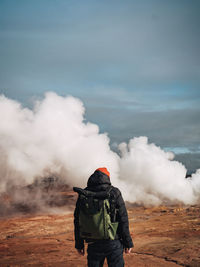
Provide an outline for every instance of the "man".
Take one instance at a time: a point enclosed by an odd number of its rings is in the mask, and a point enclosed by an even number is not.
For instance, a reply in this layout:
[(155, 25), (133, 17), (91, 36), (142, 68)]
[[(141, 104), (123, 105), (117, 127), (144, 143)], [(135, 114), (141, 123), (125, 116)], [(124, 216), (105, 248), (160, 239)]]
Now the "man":
[[(124, 267), (123, 250), (127, 253), (130, 253), (133, 246), (132, 238), (131, 238), (129, 230), (129, 225), (127, 212), (123, 198), (119, 189), (115, 187), (111, 186), (110, 178), (110, 174), (107, 169), (104, 167), (96, 170), (89, 178), (85, 190), (95, 192), (110, 191), (110, 196), (114, 199), (115, 207), (117, 212), (116, 217), (118, 224), (117, 232), (114, 240), (95, 240), (85, 239), (88, 244), (88, 248), (87, 250), (88, 254), (87, 258), (89, 267), (102, 267), (105, 259), (107, 257), (108, 267)], [(74, 214), (75, 240), (75, 247), (80, 255), (84, 255), (84, 239), (80, 237), (79, 217), (80, 211), (80, 199), (78, 198), (75, 209)]]

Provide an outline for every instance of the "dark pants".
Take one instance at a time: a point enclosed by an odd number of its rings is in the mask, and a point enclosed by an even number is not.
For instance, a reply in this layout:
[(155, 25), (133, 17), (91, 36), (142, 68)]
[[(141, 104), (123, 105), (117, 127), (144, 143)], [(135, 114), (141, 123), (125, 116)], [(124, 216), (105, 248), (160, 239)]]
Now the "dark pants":
[(123, 252), (123, 247), (120, 241), (118, 240), (107, 240), (105, 241), (99, 241), (88, 245), (88, 251), (87, 249), (88, 255), (87, 257), (88, 261), (88, 267), (102, 267), (104, 263), (105, 258), (107, 258), (107, 262), (109, 267), (123, 267), (124, 265)]

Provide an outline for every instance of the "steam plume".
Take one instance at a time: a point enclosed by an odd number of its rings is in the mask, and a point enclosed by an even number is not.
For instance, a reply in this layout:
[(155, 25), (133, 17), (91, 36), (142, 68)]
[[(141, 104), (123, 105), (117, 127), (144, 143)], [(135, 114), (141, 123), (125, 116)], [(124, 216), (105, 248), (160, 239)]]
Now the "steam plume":
[(50, 174), (56, 174), (63, 178), (69, 185), (85, 186), (88, 178), (97, 167), (105, 166), (109, 169), (113, 185), (121, 188), (124, 198), (129, 201), (142, 204), (152, 204), (157, 205), (164, 201), (177, 202), (181, 202), (185, 204), (194, 204), (199, 202), (200, 188), (200, 174), (199, 170), (191, 179), (185, 179), (186, 169), (181, 163), (173, 160), (173, 154), (162, 150), (154, 144), (149, 144), (146, 137), (132, 138), (127, 146), (125, 143), (119, 144), (120, 156), (111, 150), (109, 144), (109, 139), (107, 134), (100, 134), (98, 126), (94, 124), (84, 121), (84, 108), (83, 104), (79, 99), (72, 97), (61, 97), (54, 93), (50, 92), (45, 95), (44, 100), (36, 102), (33, 110), (24, 108), (16, 101), (9, 99), (2, 95), (0, 101), (0, 194), (5, 192), (14, 185), (27, 185), (32, 183), (36, 177), (40, 177)]

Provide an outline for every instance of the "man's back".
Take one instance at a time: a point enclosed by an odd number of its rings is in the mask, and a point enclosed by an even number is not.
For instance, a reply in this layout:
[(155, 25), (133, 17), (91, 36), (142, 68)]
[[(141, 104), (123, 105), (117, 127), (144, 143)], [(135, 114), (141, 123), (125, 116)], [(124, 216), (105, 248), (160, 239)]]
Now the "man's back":
[[(111, 205), (115, 205), (115, 210), (116, 212), (114, 220), (118, 223), (118, 228), (114, 240), (97, 240), (86, 238), (85, 240), (88, 244), (88, 266), (103, 266), (104, 260), (106, 256), (109, 266), (123, 266), (123, 248), (130, 250), (133, 246), (132, 240), (130, 235), (129, 228), (128, 217), (126, 207), (120, 191), (118, 188), (112, 186), (110, 180), (109, 173), (106, 168), (99, 168), (92, 174), (88, 180), (87, 186), (85, 189), (89, 191), (94, 192), (110, 191), (110, 200)], [(79, 253), (83, 254), (84, 248), (84, 240), (80, 234), (80, 222), (79, 218), (80, 212), (80, 198), (78, 198), (74, 215), (75, 237), (75, 246)]]

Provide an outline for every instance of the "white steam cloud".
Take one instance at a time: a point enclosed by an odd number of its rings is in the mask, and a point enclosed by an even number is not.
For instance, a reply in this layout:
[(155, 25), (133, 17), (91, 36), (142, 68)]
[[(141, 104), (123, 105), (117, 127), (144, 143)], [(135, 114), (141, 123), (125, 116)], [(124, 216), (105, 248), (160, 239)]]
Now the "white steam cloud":
[(125, 199), (131, 202), (148, 205), (152, 204), (157, 205), (165, 201), (173, 203), (195, 204), (199, 202), (200, 190), (200, 170), (193, 175), (191, 179), (185, 179), (186, 169), (181, 163), (173, 160), (173, 154), (162, 150), (154, 144), (148, 144), (147, 137), (142, 137), (131, 139), (128, 145), (124, 143), (119, 144), (120, 156), (111, 150), (109, 144), (109, 139), (107, 134), (100, 134), (98, 126), (84, 121), (84, 107), (82, 103), (79, 99), (72, 97), (62, 97), (50, 92), (46, 94), (44, 100), (36, 102), (33, 110), (24, 108), (17, 102), (9, 99), (4, 96), (0, 96), (0, 190), (0, 194), (5, 192), (11, 185), (26, 185), (32, 183), (36, 177), (40, 177), (50, 174), (56, 174), (65, 179), (66, 183), (72, 186), (85, 186), (88, 178), (94, 171), (98, 167), (106, 166), (110, 170), (112, 184), (120, 188)]

